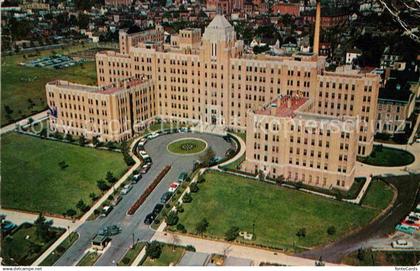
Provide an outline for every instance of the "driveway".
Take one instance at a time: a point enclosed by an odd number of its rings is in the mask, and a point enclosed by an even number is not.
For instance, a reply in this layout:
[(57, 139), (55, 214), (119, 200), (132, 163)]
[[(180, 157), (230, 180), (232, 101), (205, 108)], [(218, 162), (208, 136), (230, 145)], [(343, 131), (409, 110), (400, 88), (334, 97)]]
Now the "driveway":
[(398, 192), (397, 198), (395, 204), (387, 212), (383, 214), (376, 220), (362, 229), (349, 235), (342, 239), (328, 246), (314, 249), (296, 255), (299, 256), (315, 259), (319, 259), (321, 257), (325, 260), (331, 262), (339, 262), (343, 256), (362, 247), (364, 248), (369, 247), (369, 240), (383, 237), (394, 232), (394, 227), (413, 209), (416, 199), (419, 200), (419, 195), (420, 175), (408, 175), (404, 176), (391, 176), (384, 179), (394, 186)]
[[(149, 241), (155, 232), (143, 223), (145, 216), (153, 210), (155, 204), (159, 203), (161, 195), (166, 192), (168, 187), (171, 182), (176, 181), (179, 174), (184, 171), (191, 171), (193, 166), (193, 162), (199, 158), (200, 154), (196, 155), (178, 155), (172, 154), (167, 151), (167, 146), (171, 141), (182, 138), (190, 137), (194, 137), (205, 140), (214, 151), (217, 156), (224, 156), (225, 152), (233, 146), (226, 142), (222, 137), (208, 134), (183, 133), (179, 134), (163, 135), (148, 142), (145, 147), (146, 150), (153, 160), (153, 165), (147, 174), (143, 175), (143, 177), (123, 199), (107, 217), (103, 218), (99, 218), (94, 221), (87, 221), (76, 230), (80, 234), (80, 238), (66, 252), (55, 264), (59, 266), (68, 266), (75, 265), (82, 257), (84, 253), (90, 246), (90, 241), (94, 236), (102, 227), (115, 224), (122, 228), (122, 232), (118, 235), (112, 237), (111, 245), (99, 259), (95, 265), (107, 266), (112, 265), (119, 261), (123, 256), (132, 243), (133, 238), (137, 240)], [(133, 216), (127, 216), (126, 212), (137, 199), (166, 165), (172, 165), (171, 169), (163, 179)]]

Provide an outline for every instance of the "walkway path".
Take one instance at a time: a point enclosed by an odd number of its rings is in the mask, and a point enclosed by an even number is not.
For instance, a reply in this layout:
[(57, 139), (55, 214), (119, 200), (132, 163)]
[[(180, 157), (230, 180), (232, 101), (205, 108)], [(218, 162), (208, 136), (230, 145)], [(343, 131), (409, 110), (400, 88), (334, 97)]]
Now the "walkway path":
[[(14, 210), (4, 209), (0, 209), (0, 213), (6, 215), (6, 220), (9, 220), (18, 225), (19, 225), (26, 222), (32, 223), (37, 219), (38, 215), (36, 214)], [(43, 216), (47, 219), (50, 219), (54, 221), (53, 226), (60, 227), (66, 229), (71, 226), (72, 226), (73, 222), (70, 220), (52, 217), (47, 216)]]
[(359, 204), (368, 188), (372, 180), (372, 178), (371, 176), (367, 176), (364, 184), (358, 195), (355, 199), (344, 199), (342, 200), (350, 203)]
[(14, 130), (18, 124), (21, 125), (29, 124), (28, 123), (28, 119), (31, 118), (35, 121), (37, 121), (45, 118), (49, 115), (47, 115), (48, 110), (44, 110), (46, 111), (43, 111), (27, 117), (14, 123), (8, 125), (1, 128), (0, 133), (1, 134), (3, 134)]
[[(226, 242), (209, 240), (188, 236), (181, 235), (165, 232), (156, 232), (152, 239), (162, 242), (171, 244), (175, 241), (177, 245), (185, 246), (190, 245), (194, 246), (197, 252), (212, 254), (213, 253), (252, 260), (257, 265), (263, 262), (295, 266), (314, 266), (315, 262), (314, 260), (298, 257), (286, 255), (287, 254), (267, 250), (244, 246)], [(326, 263), (326, 265), (334, 265), (336, 264)]]
[(113, 193), (114, 189), (117, 189), (132, 173), (141, 163), (139, 159), (131, 151), (134, 147), (138, 139), (134, 140), (130, 147), (130, 156), (135, 160), (135, 165), (130, 168), (114, 185), (111, 189), (110, 189), (91, 207), (89, 211), (84, 214), (80, 220), (78, 220), (74, 223), (70, 224), (65, 233), (53, 244), (31, 265), (33, 266), (39, 266), (42, 261), (53, 251), (61, 244), (61, 242), (65, 240), (69, 235), (86, 221), (93, 213), (97, 208), (101, 206), (104, 201)]

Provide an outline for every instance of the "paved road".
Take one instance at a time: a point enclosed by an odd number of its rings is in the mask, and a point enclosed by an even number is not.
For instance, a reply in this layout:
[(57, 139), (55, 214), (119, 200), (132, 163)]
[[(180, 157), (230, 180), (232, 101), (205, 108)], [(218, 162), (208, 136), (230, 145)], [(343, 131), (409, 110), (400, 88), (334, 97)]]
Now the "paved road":
[(46, 111), (43, 111), (27, 117), (14, 123), (7, 125), (1, 128), (0, 133), (1, 134), (12, 131), (15, 129), (17, 124), (23, 125), (28, 124), (28, 119), (31, 118), (35, 121), (45, 118), (49, 115), (47, 114), (48, 110), (44, 110)]
[[(191, 171), (194, 160), (198, 159), (199, 155), (181, 156), (168, 153), (166, 147), (173, 140), (186, 137), (193, 137), (204, 139), (213, 149), (217, 156), (224, 156), (225, 152), (231, 147), (231, 144), (226, 142), (223, 138), (215, 135), (185, 133), (179, 134), (164, 135), (150, 141), (146, 144), (145, 149), (149, 153), (153, 160), (153, 164), (149, 172), (143, 176), (142, 180), (137, 184), (133, 188), (123, 199), (115, 209), (105, 218), (99, 218), (94, 221), (87, 221), (76, 230), (81, 235), (78, 240), (58, 261), (55, 265), (62, 266), (68, 266), (76, 264), (80, 260), (84, 253), (90, 246), (90, 242), (93, 236), (103, 227), (109, 225), (116, 224), (122, 227), (122, 233), (112, 238), (111, 245), (99, 259), (96, 265), (106, 266), (113, 265), (113, 261), (118, 262), (132, 243), (133, 233), (135, 239), (149, 241), (155, 232), (143, 223), (145, 217), (159, 201), (162, 194), (167, 191), (169, 184), (177, 179), (178, 175), (183, 171)], [(171, 164), (172, 168), (161, 182), (149, 196), (143, 205), (137, 211), (133, 216), (127, 216), (126, 211), (166, 165)]]
[(397, 223), (411, 211), (414, 206), (415, 202), (420, 200), (419, 192), (420, 182), (420, 175), (408, 175), (404, 176), (399, 176), (387, 177), (385, 180), (396, 187), (398, 191), (398, 195), (395, 203), (391, 209), (380, 217), (380, 218), (361, 230), (350, 235), (328, 246), (315, 249), (298, 254), (296, 255), (314, 259), (318, 259), (322, 256), (323, 259), (330, 262), (339, 262), (343, 256), (362, 247), (367, 247), (369, 240), (378, 238), (394, 232), (394, 228)]

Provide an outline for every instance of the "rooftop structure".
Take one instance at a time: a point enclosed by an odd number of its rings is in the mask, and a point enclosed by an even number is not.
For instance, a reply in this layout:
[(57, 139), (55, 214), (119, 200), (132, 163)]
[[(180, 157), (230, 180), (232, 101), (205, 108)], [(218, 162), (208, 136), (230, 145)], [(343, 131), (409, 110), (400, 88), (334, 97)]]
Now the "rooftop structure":
[(297, 96), (293, 96), (287, 95), (281, 97), (277, 99), (266, 107), (255, 111), (256, 114), (273, 116), (280, 117), (288, 117), (293, 118), (295, 115), (295, 111), (299, 109), (302, 105), (308, 101), (308, 98)]

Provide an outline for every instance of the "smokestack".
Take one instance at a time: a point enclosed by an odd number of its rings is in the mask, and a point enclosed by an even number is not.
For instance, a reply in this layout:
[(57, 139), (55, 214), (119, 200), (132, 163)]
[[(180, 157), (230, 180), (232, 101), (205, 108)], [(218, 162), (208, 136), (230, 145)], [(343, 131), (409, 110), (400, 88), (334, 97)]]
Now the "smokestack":
[(320, 0), (317, 0), (316, 7), (315, 29), (314, 36), (313, 53), (317, 55), (319, 54), (319, 42), (320, 36), (321, 18), (321, 5)]

